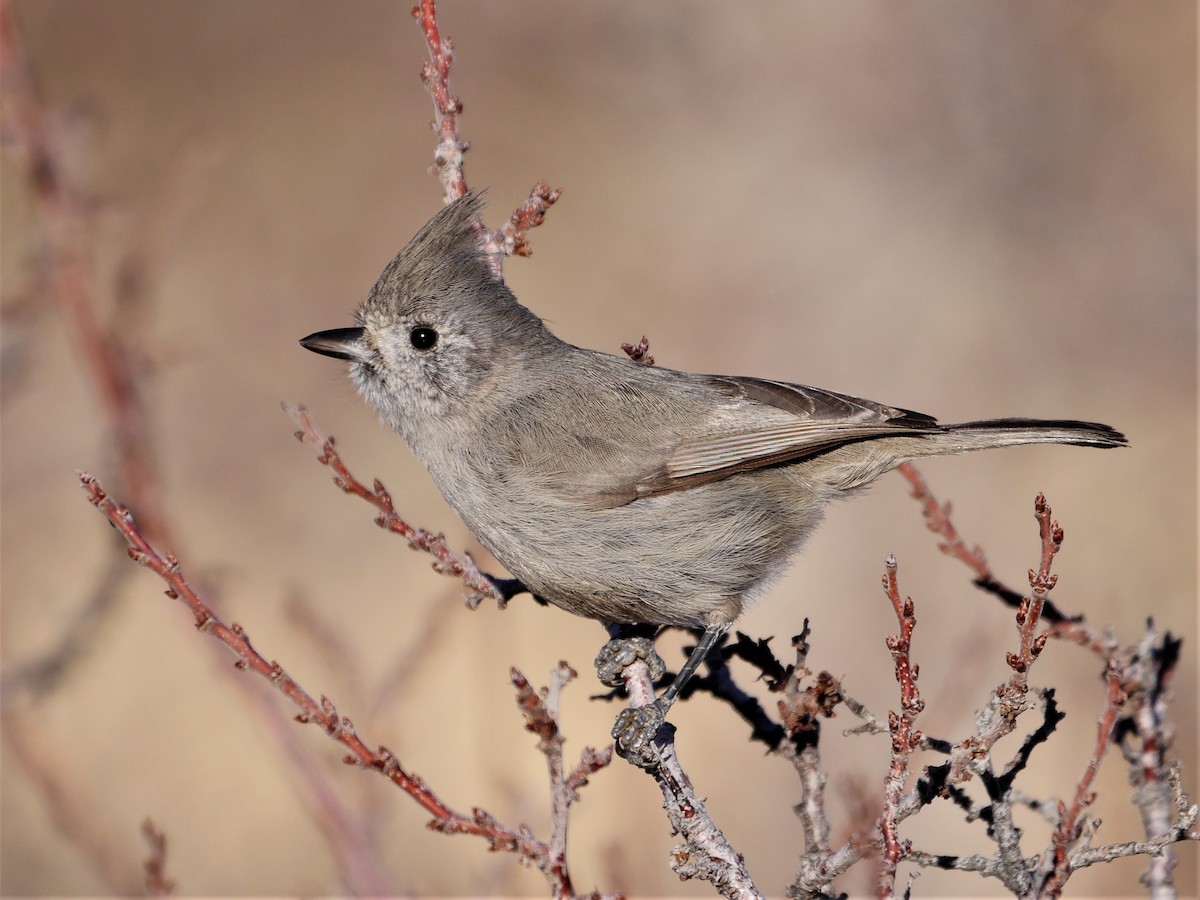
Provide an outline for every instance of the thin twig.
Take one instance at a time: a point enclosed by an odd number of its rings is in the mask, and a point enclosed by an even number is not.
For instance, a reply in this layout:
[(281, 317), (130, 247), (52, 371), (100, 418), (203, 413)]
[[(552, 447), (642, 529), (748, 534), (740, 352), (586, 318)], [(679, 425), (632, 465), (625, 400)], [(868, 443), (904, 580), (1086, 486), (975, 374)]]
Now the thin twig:
[(584, 747), (580, 762), (570, 774), (565, 771), (562, 749), (564, 741), (559, 725), (559, 704), (563, 687), (576, 677), (576, 673), (563, 661), (551, 673), (550, 687), (540, 692), (535, 691), (522, 673), (513, 667), (510, 679), (517, 690), (517, 703), (527, 720), (526, 729), (539, 736), (539, 748), (546, 758), (551, 790), (551, 836), (546, 848), (546, 856), (533, 861), (549, 880), (554, 898), (558, 900), (574, 896), (567, 860), (567, 837), (570, 806), (578, 798), (577, 789), (586, 783), (591, 775), (612, 761), (612, 745), (599, 753), (589, 747)]
[(1058, 805), (1058, 822), (1051, 839), (1051, 850), (1044, 857), (1044, 869), (1037, 879), (1039, 883), (1038, 897), (1059, 897), (1073, 869), (1071, 853), (1083, 833), (1085, 824), (1081, 819), (1083, 812), (1095, 802), (1095, 796), (1092, 787), (1100, 765), (1111, 744), (1115, 723), (1126, 698), (1115, 666), (1110, 666), (1105, 675), (1107, 689), (1105, 708), (1099, 720), (1094, 748), (1083, 773), (1077, 784), (1075, 794), (1070, 806), (1061, 801)]
[(375, 521), (382, 528), (405, 538), (412, 549), (428, 553), (434, 557), (433, 569), (439, 573), (462, 580), (467, 589), (464, 597), (469, 607), (475, 610), (484, 599), (495, 599), (502, 609), (507, 601), (504, 595), (489, 578), (480, 571), (469, 554), (456, 555), (448, 548), (443, 533), (436, 534), (412, 526), (397, 514), (390, 494), (377, 478), (369, 489), (352, 474), (335, 449), (333, 438), (325, 436), (317, 429), (305, 407), (286, 403), (282, 406), (300, 429), (295, 435), (298, 440), (311, 444), (318, 449), (318, 461), (334, 470), (334, 484), (345, 493), (360, 497), (380, 511)]
[[(450, 89), (449, 79), (454, 56), (453, 42), (449, 36), (443, 36), (438, 20), (435, 0), (421, 0), (411, 11), (422, 31), (430, 58), (422, 66), (421, 78), (432, 98), (435, 116), (433, 128), (438, 136), (432, 171), (442, 184), (445, 204), (466, 195), (468, 188), (463, 171), (464, 156), (471, 145), (460, 137), (459, 118), (463, 111), (463, 103)], [(551, 189), (546, 182), (539, 180), (531, 189), (526, 200), (500, 229), (488, 230), (480, 218), (472, 222), (480, 236), (481, 248), (489, 260), (493, 274), (498, 279), (502, 278), (502, 266), (505, 256), (529, 256), (533, 251), (527, 235), (529, 230), (542, 224), (546, 210), (561, 197), (562, 188)]]
[(475, 808), (470, 816), (457, 812), (444, 803), (420, 777), (405, 770), (393, 754), (384, 747), (373, 750), (359, 737), (351, 721), (338, 713), (332, 701), (323, 696), (317, 701), (276, 662), (269, 661), (253, 647), (244, 629), (236, 623), (225, 624), (202, 599), (185, 577), (177, 559), (171, 554), (161, 556), (140, 531), (128, 509), (112, 500), (94, 477), (87, 473), (80, 473), (80, 480), (90, 502), (101, 511), (127, 542), (130, 558), (159, 576), (168, 586), (166, 595), (183, 603), (192, 612), (197, 629), (222, 643), (238, 657), (235, 668), (260, 675), (299, 709), (296, 722), (317, 724), (331, 738), (347, 748), (345, 763), (377, 771), (406, 793), (433, 817), (428, 827), (441, 832), (473, 834), (484, 838), (492, 849), (515, 853), (532, 862), (549, 855), (548, 847), (523, 826), (515, 830), (505, 826), (484, 810)]
[(911, 842), (898, 839), (897, 816), (908, 774), (912, 753), (920, 744), (922, 735), (914, 726), (915, 720), (924, 707), (917, 684), (920, 669), (911, 662), (911, 640), (916, 621), (912, 598), (901, 599), (897, 579), (897, 564), (894, 556), (887, 556), (883, 584), (898, 621), (899, 634), (887, 636), (886, 642), (895, 664), (895, 678), (900, 687), (900, 712), (889, 711), (888, 724), (890, 735), (890, 768), (885, 780), (883, 809), (879, 825), (883, 840), (883, 850), (878, 883), (878, 896), (886, 898), (895, 897), (895, 881), (898, 864), (911, 849)]

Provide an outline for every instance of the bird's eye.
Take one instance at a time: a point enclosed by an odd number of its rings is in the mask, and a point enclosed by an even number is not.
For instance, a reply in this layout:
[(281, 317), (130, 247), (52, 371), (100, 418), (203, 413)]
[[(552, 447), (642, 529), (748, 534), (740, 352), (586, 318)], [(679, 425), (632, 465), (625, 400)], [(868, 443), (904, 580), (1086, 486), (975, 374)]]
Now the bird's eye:
[(437, 344), (438, 338), (438, 333), (435, 329), (425, 326), (417, 326), (412, 329), (410, 333), (410, 340), (413, 347), (421, 352), (432, 348)]

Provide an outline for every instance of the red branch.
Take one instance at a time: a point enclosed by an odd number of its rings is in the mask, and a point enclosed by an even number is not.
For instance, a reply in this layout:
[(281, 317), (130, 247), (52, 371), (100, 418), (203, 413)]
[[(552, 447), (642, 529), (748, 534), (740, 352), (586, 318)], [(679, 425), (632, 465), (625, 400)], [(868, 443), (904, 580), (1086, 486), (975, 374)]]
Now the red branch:
[(283, 404), (283, 408), (301, 429), (294, 434), (298, 440), (311, 444), (319, 450), (318, 461), (334, 470), (334, 483), (345, 493), (360, 497), (375, 506), (380, 511), (375, 521), (382, 528), (405, 538), (412, 549), (428, 553), (434, 557), (433, 569), (440, 574), (461, 579), (468, 590), (464, 597), (473, 610), (485, 599), (494, 598), (502, 608), (506, 602), (505, 597), (477, 567), (468, 553), (460, 557), (448, 548), (443, 533), (434, 534), (409, 524), (396, 513), (390, 494), (378, 479), (374, 480), (372, 488), (368, 488), (353, 476), (335, 449), (333, 438), (324, 436), (314, 424), (306, 408), (300, 405)]
[(883, 841), (883, 850), (878, 886), (878, 895), (885, 898), (894, 896), (897, 865), (911, 850), (911, 842), (899, 840), (897, 825), (912, 753), (922, 740), (923, 734), (914, 727), (915, 720), (924, 707), (917, 685), (919, 667), (912, 664), (910, 656), (912, 633), (916, 623), (912, 598), (901, 599), (897, 578), (897, 564), (894, 556), (887, 556), (883, 585), (895, 612), (900, 629), (899, 634), (887, 636), (886, 642), (895, 663), (895, 677), (901, 689), (901, 713), (889, 711), (888, 724), (891, 739), (889, 772), (885, 779), (884, 803), (879, 825)]
[(1064, 533), (1058, 523), (1052, 520), (1050, 506), (1040, 492), (1034, 502), (1041, 540), (1041, 553), (1038, 571), (1028, 570), (1032, 594), (1022, 599), (1015, 616), (1018, 627), (1018, 650), (1006, 653), (1006, 661), (1012, 672), (1008, 680), (995, 689), (986, 717), (982, 718), (976, 734), (955, 745), (952, 755), (954, 766), (952, 781), (964, 778), (965, 771), (988, 754), (997, 741), (1014, 730), (1017, 718), (1030, 707), (1028, 671), (1044, 648), (1050, 632), (1036, 633), (1047, 592), (1058, 582), (1050, 570), (1053, 560), (1061, 547)]
[(621, 348), (633, 361), (648, 366), (655, 366), (655, 359), (649, 352), (650, 343), (645, 334), (637, 344), (622, 343)]
[(996, 581), (980, 545), (969, 549), (950, 520), (951, 504), (948, 500), (943, 505), (934, 497), (920, 473), (912, 463), (903, 463), (897, 471), (909, 482), (913, 496), (921, 505), (926, 524), (929, 530), (941, 536), (943, 540), (938, 546), (943, 553), (960, 560), (974, 571), (979, 580), (989, 582)]
[[(435, 115), (433, 127), (438, 136), (432, 171), (442, 184), (445, 202), (449, 203), (465, 195), (468, 189), (463, 170), (464, 155), (471, 145), (460, 137), (459, 118), (463, 110), (463, 103), (450, 90), (449, 77), (454, 55), (452, 38), (442, 36), (438, 21), (435, 0), (421, 0), (411, 11), (423, 33), (430, 58), (422, 65), (421, 78), (432, 98)], [(542, 223), (546, 210), (558, 200), (562, 192), (561, 188), (551, 189), (546, 182), (539, 180), (532, 188), (526, 200), (500, 229), (490, 231), (480, 219), (473, 223), (480, 236), (481, 248), (490, 260), (493, 273), (497, 279), (501, 279), (503, 258), (513, 255), (530, 256), (533, 250), (526, 233)]]
[(562, 188), (551, 189), (545, 181), (540, 180), (535, 183), (525, 203), (514, 212), (507, 223), (499, 230), (498, 235), (502, 249), (505, 255), (531, 256), (532, 247), (527, 238), (527, 232), (543, 223), (546, 211), (559, 199), (562, 193)]
[(1075, 795), (1069, 809), (1061, 799), (1057, 807), (1058, 822), (1052, 838), (1052, 871), (1038, 892), (1039, 897), (1059, 897), (1072, 871), (1072, 865), (1069, 853), (1079, 840), (1084, 830), (1084, 822), (1080, 820), (1085, 810), (1093, 804), (1096, 797), (1092, 787), (1100, 765), (1110, 746), (1118, 716), (1125, 704), (1126, 696), (1117, 666), (1111, 663), (1105, 674), (1107, 690), (1105, 708), (1098, 722), (1093, 752), (1077, 785)]
[(102, 512), (127, 542), (130, 558), (159, 576), (168, 586), (166, 596), (181, 601), (191, 610), (198, 630), (225, 645), (238, 657), (236, 668), (257, 673), (292, 702), (301, 711), (295, 718), (299, 723), (316, 723), (333, 739), (349, 750), (343, 762), (377, 771), (410, 796), (434, 818), (427, 826), (436, 831), (477, 835), (488, 841), (491, 849), (517, 853), (531, 862), (549, 858), (549, 848), (525, 827), (515, 830), (503, 825), (483, 809), (475, 808), (469, 817), (450, 808), (417, 775), (407, 772), (392, 753), (384, 747), (373, 750), (359, 737), (349, 719), (339, 714), (331, 700), (324, 696), (318, 702), (287, 674), (280, 663), (266, 660), (252, 645), (244, 629), (236, 623), (226, 625), (201, 598), (185, 577), (178, 561), (172, 554), (161, 556), (142, 534), (128, 509), (112, 500), (92, 475), (81, 471), (80, 480), (90, 502)]
[[(1057, 580), (1049, 570), (1064, 537), (1041, 494), (1034, 505), (1042, 548), (1038, 570), (1028, 572), (1032, 596), (1022, 596), (999, 581), (991, 571), (979, 546), (969, 550), (950, 520), (950, 503), (939, 504), (916, 468), (908, 463), (900, 467), (923, 511), (929, 529), (944, 538), (939, 549), (969, 566), (981, 585), (1009, 602), (1017, 596), (1017, 618), (1020, 634), (1018, 652), (1007, 654), (1014, 675), (994, 693), (978, 733), (954, 746), (952, 782), (962, 781), (977, 759), (983, 759), (998, 739), (1012, 730), (1015, 718), (1026, 707), (1027, 671), (1050, 637), (1070, 641), (1093, 652), (1105, 662), (1108, 701), (1100, 723), (1094, 752), (1076, 789), (1073, 806), (1058, 808), (1056, 832), (1042, 868), (1042, 893), (1057, 894), (1073, 869), (1135, 853), (1151, 854), (1150, 870), (1142, 877), (1152, 891), (1172, 889), (1175, 855), (1168, 843), (1186, 838), (1196, 811), (1187, 808), (1181, 791), (1172, 817), (1162, 726), (1166, 716), (1167, 689), (1179, 644), (1169, 633), (1161, 636), (1150, 622), (1140, 644), (1121, 648), (1109, 629), (1098, 629), (1054, 610), (1046, 596)], [(1137, 788), (1134, 798), (1143, 819), (1148, 842), (1100, 848), (1076, 847), (1084, 831), (1078, 820), (1090, 802), (1095, 770), (1117, 732), (1124, 735), (1122, 749), (1129, 765), (1130, 780)], [(1015, 829), (997, 820), (992, 821), (1002, 859), (1010, 860), (1013, 873), (1024, 869)], [(1038, 618), (1051, 623), (1047, 630), (1036, 635)], [(994, 814), (1008, 807), (994, 804)]]
[(1051, 566), (1062, 545), (1064, 533), (1058, 522), (1052, 520), (1052, 513), (1044, 495), (1040, 491), (1035, 499), (1035, 516), (1038, 522), (1041, 545), (1041, 557), (1038, 571), (1031, 569), (1027, 572), (1032, 594), (1024, 600), (1018, 610), (1016, 618), (1020, 628), (1020, 643), (1018, 655), (1008, 654), (1007, 662), (1014, 671), (1024, 673), (1043, 650), (1049, 633), (1035, 634), (1048, 593), (1057, 584), (1058, 576), (1051, 573)]
[(443, 39), (439, 28), (434, 0), (422, 0), (419, 6), (413, 8), (412, 13), (418, 20), (425, 38), (430, 58), (422, 65), (421, 78), (433, 100), (435, 114), (434, 129), (439, 137), (433, 170), (443, 185), (446, 204), (467, 194), (467, 188), (462, 169), (463, 157), (469, 146), (459, 135), (458, 118), (464, 108), (461, 101), (450, 92), (449, 76), (453, 55), (453, 44), (449, 37)]

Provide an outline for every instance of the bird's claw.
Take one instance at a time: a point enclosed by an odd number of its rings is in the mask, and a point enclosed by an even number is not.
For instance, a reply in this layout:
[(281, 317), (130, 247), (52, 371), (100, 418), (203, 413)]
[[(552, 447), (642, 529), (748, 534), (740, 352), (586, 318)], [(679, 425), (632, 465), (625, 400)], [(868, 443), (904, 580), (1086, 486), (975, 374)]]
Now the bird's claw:
[(627, 760), (643, 768), (650, 768), (657, 764), (660, 756), (652, 741), (665, 722), (667, 708), (659, 699), (642, 707), (624, 709), (618, 716), (611, 732), (618, 753)]
[(595, 663), (598, 678), (604, 684), (611, 687), (621, 687), (625, 684), (622, 675), (623, 671), (639, 659), (645, 662), (650, 670), (652, 681), (657, 681), (665, 674), (666, 668), (664, 661), (657, 653), (652, 640), (645, 637), (616, 638), (607, 642), (597, 655)]

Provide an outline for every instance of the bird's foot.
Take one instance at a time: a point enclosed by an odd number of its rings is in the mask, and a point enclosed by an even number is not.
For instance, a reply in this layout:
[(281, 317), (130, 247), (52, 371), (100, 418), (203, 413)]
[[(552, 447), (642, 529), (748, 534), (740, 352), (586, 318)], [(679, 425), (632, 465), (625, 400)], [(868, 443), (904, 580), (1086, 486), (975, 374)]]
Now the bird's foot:
[(514, 597), (521, 593), (528, 592), (532, 593), (518, 578), (500, 578), (484, 572), (484, 577), (488, 579), (501, 595), (502, 603), (506, 603)]
[(653, 768), (659, 761), (659, 754), (652, 740), (664, 725), (669, 705), (660, 698), (648, 705), (623, 710), (618, 716), (611, 733), (616, 745), (617, 752), (630, 762), (643, 768)]
[(666, 668), (664, 661), (657, 653), (652, 640), (645, 637), (615, 638), (605, 644), (596, 657), (595, 664), (599, 680), (604, 684), (611, 687), (620, 687), (624, 686), (623, 671), (639, 659), (645, 662), (649, 668), (652, 680), (657, 681), (665, 674)]

